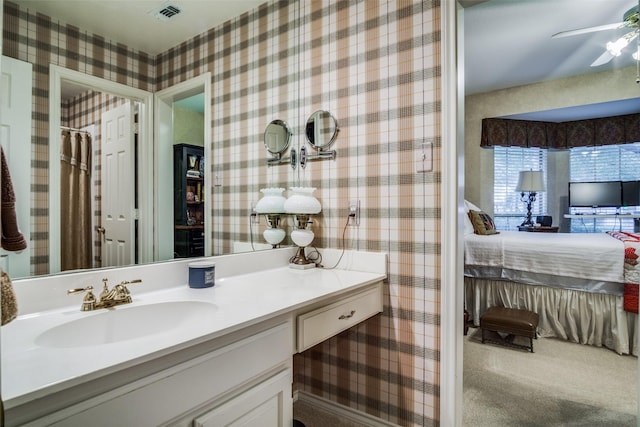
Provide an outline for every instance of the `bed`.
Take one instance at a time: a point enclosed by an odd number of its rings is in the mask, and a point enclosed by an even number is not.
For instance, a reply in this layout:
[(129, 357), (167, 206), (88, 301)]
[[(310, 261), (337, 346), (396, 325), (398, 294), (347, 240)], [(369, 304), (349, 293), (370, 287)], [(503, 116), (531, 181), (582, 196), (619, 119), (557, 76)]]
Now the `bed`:
[(475, 325), (479, 324), (479, 316), (491, 306), (501, 306), (531, 310), (539, 314), (539, 334), (543, 337), (556, 337), (584, 344), (607, 347), (621, 354), (637, 354), (637, 314), (624, 309), (625, 267), (625, 242), (607, 233), (548, 233), (502, 231), (498, 234), (482, 235), (466, 232), (464, 242), (465, 264), (465, 305)]

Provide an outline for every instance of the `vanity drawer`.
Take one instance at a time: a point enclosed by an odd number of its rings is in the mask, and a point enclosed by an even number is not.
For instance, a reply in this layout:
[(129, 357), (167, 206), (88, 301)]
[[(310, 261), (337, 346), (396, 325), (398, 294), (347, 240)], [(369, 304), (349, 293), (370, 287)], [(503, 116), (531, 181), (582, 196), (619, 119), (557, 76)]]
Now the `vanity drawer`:
[(302, 314), (297, 317), (297, 351), (301, 352), (345, 330), (382, 311), (383, 307), (382, 290), (382, 281), (373, 286), (348, 298), (342, 299), (338, 302), (323, 306), (307, 313)]

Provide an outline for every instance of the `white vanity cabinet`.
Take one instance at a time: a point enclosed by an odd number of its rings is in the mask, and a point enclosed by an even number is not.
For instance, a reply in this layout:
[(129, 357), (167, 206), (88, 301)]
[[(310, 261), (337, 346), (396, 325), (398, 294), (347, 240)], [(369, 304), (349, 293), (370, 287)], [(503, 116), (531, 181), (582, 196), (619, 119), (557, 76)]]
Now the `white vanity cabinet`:
[(289, 427), (292, 423), (292, 322), (288, 320), (280, 324), (244, 338), (206, 354), (184, 362), (47, 416), (28, 424), (30, 426), (164, 426), (258, 426)]
[(297, 351), (301, 352), (351, 327), (378, 313), (382, 312), (383, 306), (382, 282), (378, 282), (358, 292), (333, 303), (321, 305), (297, 316)]
[(292, 422), (291, 413), (291, 386), (292, 378), (290, 368), (251, 388), (242, 394), (196, 418), (193, 423), (193, 427), (245, 426), (250, 427), (281, 426), (290, 426)]
[[(18, 318), (2, 328), (2, 393), (4, 400), (5, 426), (195, 426), (199, 427), (230, 426), (290, 427), (292, 423), (293, 356), (381, 312), (383, 308), (383, 281), (386, 277), (386, 254), (348, 252), (341, 262), (350, 268), (300, 271), (287, 266), (268, 269), (271, 265), (287, 261), (291, 254), (286, 251), (264, 251), (216, 258), (216, 287), (195, 290), (185, 286), (160, 286), (163, 281), (176, 282), (187, 275), (187, 263), (177, 262), (109, 271), (112, 281), (135, 276), (154, 289), (135, 295), (131, 305), (97, 313), (82, 312), (65, 299), (54, 299), (60, 290), (94, 281), (105, 273), (62, 275), (21, 283), (20, 299), (35, 302)], [(131, 330), (161, 325), (141, 335), (123, 334), (111, 341), (43, 341), (42, 337), (62, 327), (70, 333), (101, 335), (110, 332), (116, 319), (128, 319)], [(169, 321), (156, 317), (185, 304), (192, 308)], [(326, 250), (327, 259), (339, 259), (341, 252)], [(51, 297), (43, 298), (40, 289), (51, 289)], [(40, 301), (48, 298), (54, 302), (44, 306)]]

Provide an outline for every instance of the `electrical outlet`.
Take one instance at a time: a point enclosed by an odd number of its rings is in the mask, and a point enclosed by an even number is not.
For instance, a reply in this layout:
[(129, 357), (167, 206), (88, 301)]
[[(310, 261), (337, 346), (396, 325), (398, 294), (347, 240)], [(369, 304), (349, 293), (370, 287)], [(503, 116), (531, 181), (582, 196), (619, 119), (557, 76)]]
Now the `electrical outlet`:
[(360, 201), (358, 200), (354, 200), (350, 202), (349, 213), (349, 225), (356, 225), (356, 226), (360, 224)]
[(251, 203), (251, 211), (250, 215), (251, 223), (256, 224), (260, 223), (259, 222), (259, 215), (257, 214), (255, 206), (256, 206), (257, 202), (253, 201)]

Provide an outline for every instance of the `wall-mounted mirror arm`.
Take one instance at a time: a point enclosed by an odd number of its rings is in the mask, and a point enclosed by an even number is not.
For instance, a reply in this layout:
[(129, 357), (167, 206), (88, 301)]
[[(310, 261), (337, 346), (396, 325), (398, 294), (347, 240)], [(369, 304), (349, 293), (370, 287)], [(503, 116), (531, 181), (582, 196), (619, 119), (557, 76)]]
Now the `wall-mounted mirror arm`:
[(308, 161), (317, 160), (328, 159), (332, 159), (332, 160), (336, 158), (336, 150), (328, 150), (326, 151), (320, 151), (315, 154), (311, 154), (307, 155), (307, 159)]
[(279, 153), (275, 155), (274, 156), (267, 159), (267, 163), (270, 167), (271, 166), (282, 164), (290, 164), (291, 162), (291, 157), (289, 156), (284, 157)]
[(306, 147), (302, 146), (300, 150), (300, 164), (301, 168), (305, 168), (308, 161), (328, 159), (332, 160), (336, 158), (336, 150), (327, 150), (325, 151), (321, 150), (315, 154), (307, 154)]

